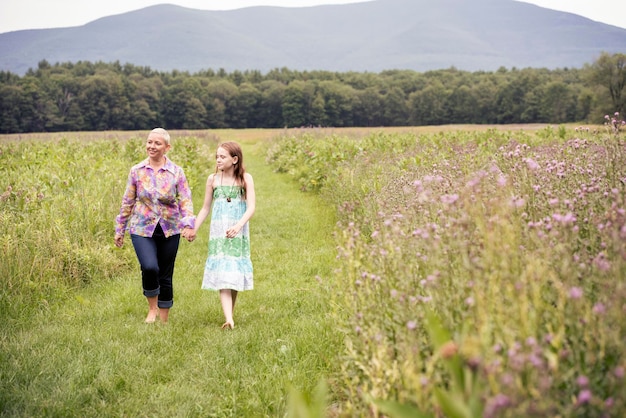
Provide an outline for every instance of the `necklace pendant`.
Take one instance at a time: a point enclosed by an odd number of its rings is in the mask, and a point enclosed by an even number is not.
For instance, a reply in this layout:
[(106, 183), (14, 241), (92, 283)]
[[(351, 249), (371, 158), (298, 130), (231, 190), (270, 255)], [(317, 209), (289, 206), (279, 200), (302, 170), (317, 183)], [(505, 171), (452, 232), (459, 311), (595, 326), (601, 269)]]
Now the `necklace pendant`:
[(231, 198), (229, 197), (226, 198), (227, 202), (231, 202)]

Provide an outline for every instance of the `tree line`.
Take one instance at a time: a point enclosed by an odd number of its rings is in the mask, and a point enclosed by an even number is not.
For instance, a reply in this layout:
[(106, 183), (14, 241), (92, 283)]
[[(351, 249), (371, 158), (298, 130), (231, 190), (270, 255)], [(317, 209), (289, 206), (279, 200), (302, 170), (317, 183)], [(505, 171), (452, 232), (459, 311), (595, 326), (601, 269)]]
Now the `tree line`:
[(0, 129), (2, 133), (121, 130), (147, 130), (159, 125), (171, 129), (250, 128), (272, 128), (314, 126), (350, 127), (405, 126), (464, 124), (566, 123), (573, 122), (601, 123), (604, 114), (626, 109), (626, 97), (623, 92), (626, 81), (626, 54), (603, 53), (596, 61), (579, 69), (501, 69), (491, 72), (468, 72), (452, 68), (433, 71), (389, 70), (378, 73), (358, 72), (300, 71), (278, 68), (263, 74), (259, 71), (243, 71), (207, 70), (191, 74), (183, 71), (162, 72), (130, 64), (95, 62), (57, 63), (53, 65), (44, 60), (23, 76), (0, 70)]

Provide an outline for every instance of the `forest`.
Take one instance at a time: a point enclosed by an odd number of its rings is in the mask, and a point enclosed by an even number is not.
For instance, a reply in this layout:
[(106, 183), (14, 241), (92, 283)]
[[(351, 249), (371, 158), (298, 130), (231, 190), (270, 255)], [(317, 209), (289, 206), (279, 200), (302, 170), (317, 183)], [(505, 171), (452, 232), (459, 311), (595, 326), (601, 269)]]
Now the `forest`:
[(469, 72), (451, 68), (420, 73), (410, 70), (389, 70), (378, 73), (362, 72), (299, 71), (279, 67), (264, 74), (254, 70), (239, 71), (207, 70), (191, 74), (184, 71), (161, 72), (131, 64), (80, 61), (51, 64), (44, 59), (22, 76), (0, 70), (0, 133), (123, 130), (146, 130), (158, 125), (170, 129), (223, 129), (303, 127), (307, 126), (338, 127), (416, 126), (454, 124), (602, 123), (603, 115), (626, 109), (626, 54), (603, 53), (592, 63), (578, 69), (501, 68), (494, 72)]

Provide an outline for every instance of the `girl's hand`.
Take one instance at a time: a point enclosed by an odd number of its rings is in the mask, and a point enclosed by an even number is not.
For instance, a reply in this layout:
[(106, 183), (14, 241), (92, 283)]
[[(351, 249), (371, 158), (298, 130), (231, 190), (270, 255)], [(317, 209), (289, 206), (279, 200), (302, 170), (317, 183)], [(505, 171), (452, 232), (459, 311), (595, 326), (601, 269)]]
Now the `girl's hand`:
[(240, 231), (242, 227), (237, 225), (235, 225), (227, 230), (226, 233), (226, 237), (229, 238), (233, 238), (237, 236), (237, 235)]

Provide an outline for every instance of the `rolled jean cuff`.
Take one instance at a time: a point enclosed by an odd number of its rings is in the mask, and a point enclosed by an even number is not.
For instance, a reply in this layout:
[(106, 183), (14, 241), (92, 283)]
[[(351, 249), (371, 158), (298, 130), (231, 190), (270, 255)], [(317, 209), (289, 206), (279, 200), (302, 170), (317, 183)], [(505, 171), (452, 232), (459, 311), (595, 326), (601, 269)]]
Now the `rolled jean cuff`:
[(160, 294), (160, 288), (156, 288), (156, 289), (149, 290), (143, 289), (143, 292), (144, 296), (148, 297), (152, 297), (157, 296)]
[(158, 300), (158, 308), (163, 309), (168, 309), (172, 307), (173, 305), (173, 300), (166, 301), (160, 300)]

